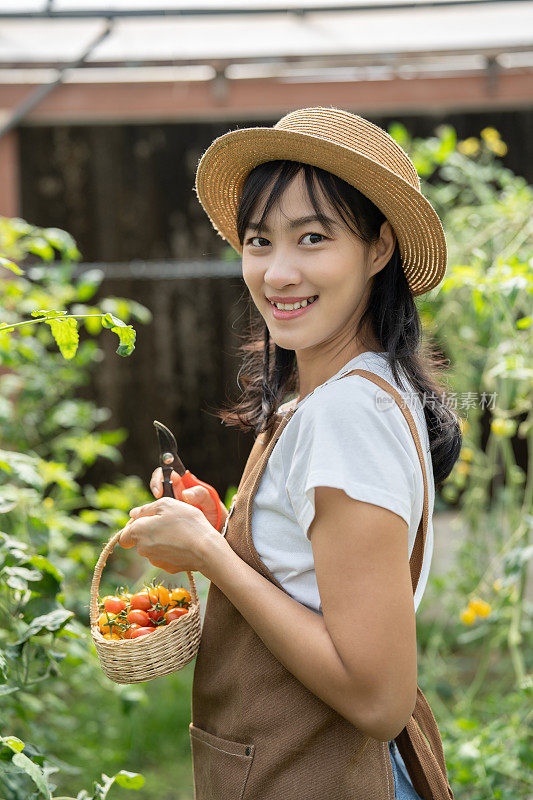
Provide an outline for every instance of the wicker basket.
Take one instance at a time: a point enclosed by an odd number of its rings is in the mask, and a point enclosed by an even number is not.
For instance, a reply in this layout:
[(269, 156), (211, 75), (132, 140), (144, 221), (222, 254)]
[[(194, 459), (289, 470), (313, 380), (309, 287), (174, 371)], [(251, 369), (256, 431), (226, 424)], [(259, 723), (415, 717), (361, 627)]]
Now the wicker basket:
[(101, 574), (108, 556), (120, 538), (121, 530), (113, 535), (105, 546), (95, 567), (91, 588), (90, 605), (90, 620), (92, 637), (103, 671), (110, 679), (119, 684), (130, 684), (151, 680), (157, 677), (169, 674), (182, 668), (195, 658), (198, 650), (201, 636), (201, 621), (199, 600), (192, 572), (187, 572), (191, 597), (191, 603), (188, 613), (164, 626), (159, 626), (152, 634), (131, 639), (109, 640), (104, 638), (98, 627), (98, 593)]

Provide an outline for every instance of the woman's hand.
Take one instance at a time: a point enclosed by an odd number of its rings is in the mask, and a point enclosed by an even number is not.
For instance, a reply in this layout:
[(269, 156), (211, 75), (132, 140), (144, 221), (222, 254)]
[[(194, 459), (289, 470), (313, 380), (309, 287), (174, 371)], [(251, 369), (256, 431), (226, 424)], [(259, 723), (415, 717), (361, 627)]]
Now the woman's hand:
[[(178, 497), (181, 491), (183, 501), (190, 503), (199, 508), (204, 514), (206, 519), (210, 522), (212, 526), (215, 526), (217, 518), (217, 511), (214, 500), (206, 488), (202, 486), (184, 488), (180, 475), (172, 469), (171, 476), (171, 481), (175, 492)], [(156, 498), (162, 497), (162, 482), (163, 478), (162, 467), (157, 467), (153, 473), (150, 482), (150, 489)], [(220, 501), (221, 511), (221, 520), (220, 531), (225, 523), (228, 512), (224, 504)]]
[(130, 510), (130, 520), (124, 528), (118, 542), (124, 548), (136, 547), (139, 555), (145, 557), (156, 567), (171, 573), (186, 571), (203, 571), (214, 538), (222, 538), (205, 518), (203, 512), (187, 503), (173, 498), (165, 497), (152, 503)]

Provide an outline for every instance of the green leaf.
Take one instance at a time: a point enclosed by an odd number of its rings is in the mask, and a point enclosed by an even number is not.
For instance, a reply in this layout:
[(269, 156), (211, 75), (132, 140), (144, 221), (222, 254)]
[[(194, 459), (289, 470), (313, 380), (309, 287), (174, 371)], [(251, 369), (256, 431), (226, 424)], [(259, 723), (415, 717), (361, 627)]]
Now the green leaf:
[(31, 570), (24, 567), (14, 566), (16, 567), (4, 567), (2, 573), (7, 576), (6, 579), (6, 584), (13, 589), (22, 591), (26, 591), (28, 587), (28, 581), (37, 581), (42, 578), (42, 574), (37, 570)]
[(410, 144), (410, 137), (406, 127), (401, 123), (395, 122), (388, 125), (388, 132), (391, 137), (404, 149), (408, 148)]
[(0, 266), (2, 266), (18, 275), (22, 275), (26, 273), (16, 264), (12, 261), (3, 256), (0, 256)]
[(104, 277), (103, 271), (99, 269), (89, 269), (81, 274), (78, 283), (75, 284), (78, 300), (82, 302), (85, 302), (93, 297), (101, 283)]
[(116, 352), (122, 356), (128, 356), (133, 352), (136, 333), (132, 326), (128, 325), (111, 313), (106, 313), (102, 318), (102, 325), (111, 330), (119, 336), (120, 344)]
[(124, 788), (138, 790), (145, 784), (145, 779), (142, 774), (130, 772), (122, 769), (115, 777), (115, 783)]
[(46, 487), (51, 484), (56, 484), (67, 489), (69, 488), (74, 490), (77, 488), (77, 484), (65, 464), (49, 460), (41, 460), (38, 465), (38, 469), (43, 481), (43, 486)]
[(14, 693), (18, 691), (19, 691), (19, 687), (14, 686), (10, 686), (7, 684), (0, 684), (0, 696), (2, 696)]
[(70, 317), (62, 319), (55, 319), (45, 320), (45, 323), (50, 325), (52, 334), (61, 352), (65, 359), (72, 359), (76, 353), (79, 341), (79, 336), (76, 318)]
[(528, 316), (520, 318), (516, 321), (516, 327), (519, 329), (528, 329), (530, 326), (532, 321), (532, 317), (531, 316)]
[(35, 618), (28, 626), (25, 632), (13, 645), (21, 645), (33, 636), (45, 631), (53, 632), (59, 630), (68, 620), (74, 616), (73, 612), (61, 608)]
[(50, 800), (52, 799), (43, 772), (39, 766), (22, 753), (18, 752), (12, 757), (12, 763), (24, 770), (34, 782), (42, 795)]
[(20, 752), (25, 748), (25, 743), (17, 737), (13, 736), (8, 736), (6, 737), (0, 737), (0, 741), (15, 752)]
[(79, 260), (81, 255), (72, 236), (67, 232), (58, 228), (46, 228), (41, 230), (42, 236), (54, 247), (59, 251), (64, 260)]
[(12, 468), (11, 477), (15, 477), (26, 484), (38, 489), (42, 489), (42, 479), (38, 470), (38, 459), (25, 454), (6, 450), (0, 450), (0, 464), (7, 463)]
[(46, 240), (42, 237), (36, 237), (27, 244), (27, 251), (36, 255), (46, 261), (52, 261), (54, 257), (54, 250)]
[(31, 311), (31, 316), (36, 317), (52, 318), (67, 314), (66, 310), (58, 310), (54, 309), (50, 310), (44, 309), (35, 310), (35, 309)]
[(59, 571), (55, 565), (42, 555), (34, 555), (27, 561), (37, 569), (48, 572), (51, 575), (60, 583), (64, 576), (62, 572)]

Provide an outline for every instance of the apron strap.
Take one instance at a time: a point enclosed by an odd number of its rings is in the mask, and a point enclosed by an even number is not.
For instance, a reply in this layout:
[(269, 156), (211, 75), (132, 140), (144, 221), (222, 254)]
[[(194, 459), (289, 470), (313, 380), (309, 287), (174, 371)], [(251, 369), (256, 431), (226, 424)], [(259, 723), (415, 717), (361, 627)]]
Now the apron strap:
[[(429, 704), (418, 685), (415, 708), (407, 724), (395, 740), (406, 767), (415, 791), (425, 800), (454, 800), (453, 792), (448, 782), (444, 753), (439, 729)], [(429, 513), (428, 486), (423, 451), (414, 419), (404, 399), (397, 390), (380, 376), (362, 369), (357, 369), (342, 375), (339, 379), (348, 375), (357, 374), (370, 380), (394, 397), (408, 424), (415, 443), (422, 470), (424, 489), (424, 498), (422, 518), (418, 528), (410, 560), (411, 579), (414, 595), (419, 580), (427, 532)]]

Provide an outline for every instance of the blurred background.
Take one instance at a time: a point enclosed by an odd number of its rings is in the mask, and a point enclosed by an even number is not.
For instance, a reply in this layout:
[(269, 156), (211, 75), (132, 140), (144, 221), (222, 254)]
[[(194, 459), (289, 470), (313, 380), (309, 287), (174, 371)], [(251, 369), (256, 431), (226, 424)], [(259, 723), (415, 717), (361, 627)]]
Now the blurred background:
[[(320, 105), (340, 107), (363, 116), (387, 130), (412, 157), (426, 194), (442, 219), (450, 248), (446, 281), (417, 300), (426, 333), (449, 363), (446, 382), (464, 426), (461, 458), (435, 499), (433, 571), (418, 614), (419, 682), (441, 727), (451, 784), (458, 800), (533, 798), (531, 747), (531, 532), (533, 496), (532, 354), (533, 4), (530, 0), (441, 0), (350, 2), (227, 0), (0, 0), (0, 253), (25, 271), (2, 270), (0, 337), (0, 527), (2, 600), (10, 622), (0, 640), (1, 693), (6, 695), (0, 734), (19, 737), (31, 766), (16, 757), (13, 741), (0, 751), (1, 800), (47, 796), (103, 797), (91, 782), (121, 769), (142, 773), (146, 781), (135, 796), (180, 800), (193, 798), (188, 727), (193, 664), (171, 676), (135, 686), (115, 686), (101, 672), (88, 629), (88, 594), (96, 557), (111, 534), (127, 521), (129, 508), (152, 500), (147, 486), (158, 457), (154, 418), (175, 432), (183, 463), (230, 502), (252, 444), (252, 438), (222, 425), (214, 410), (238, 396), (239, 345), (250, 318), (239, 256), (215, 233), (193, 190), (198, 160), (215, 137), (237, 127), (270, 126), (292, 109)], [(104, 572), (102, 593), (162, 575), (124, 551), (112, 555)], [(48, 323), (26, 323), (34, 311), (72, 317), (68, 331)], [(135, 349), (118, 355), (116, 335), (124, 325), (135, 330)], [(204, 607), (208, 582), (197, 576)], [(3, 334), (1, 325), (26, 324)]]

